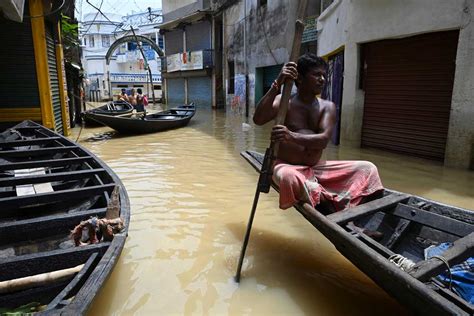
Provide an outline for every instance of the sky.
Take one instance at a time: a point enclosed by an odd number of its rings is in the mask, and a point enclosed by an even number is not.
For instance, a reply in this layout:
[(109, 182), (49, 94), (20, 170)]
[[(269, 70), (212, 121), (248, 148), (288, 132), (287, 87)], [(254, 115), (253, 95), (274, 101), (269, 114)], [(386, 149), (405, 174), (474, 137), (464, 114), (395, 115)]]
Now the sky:
[[(89, 0), (90, 3), (97, 7), (100, 7), (102, 2), (101, 11), (105, 13), (111, 13), (118, 14), (122, 16), (129, 14), (142, 12), (146, 11), (148, 7), (155, 9), (161, 8), (161, 0)], [(83, 16), (88, 13), (94, 13), (98, 11), (88, 4), (86, 0), (75, 0), (76, 8), (80, 11), (82, 6), (82, 14)]]

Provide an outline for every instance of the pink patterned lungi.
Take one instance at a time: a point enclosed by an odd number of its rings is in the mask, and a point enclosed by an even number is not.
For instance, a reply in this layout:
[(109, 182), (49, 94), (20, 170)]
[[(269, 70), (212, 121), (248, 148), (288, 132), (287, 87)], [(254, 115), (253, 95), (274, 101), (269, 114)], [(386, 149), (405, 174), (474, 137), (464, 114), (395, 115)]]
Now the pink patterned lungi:
[(280, 191), (280, 196), (279, 205), (281, 209), (286, 209), (293, 206), (298, 202), (308, 202), (314, 207), (319, 204), (322, 200), (331, 204), (335, 211), (340, 211), (359, 204), (363, 198), (383, 189), (383, 187), (376, 167), (373, 163), (366, 161), (321, 161), (312, 167), (300, 165), (293, 165), (287, 164), (280, 160), (277, 160), (273, 173), (273, 180), (279, 185)]

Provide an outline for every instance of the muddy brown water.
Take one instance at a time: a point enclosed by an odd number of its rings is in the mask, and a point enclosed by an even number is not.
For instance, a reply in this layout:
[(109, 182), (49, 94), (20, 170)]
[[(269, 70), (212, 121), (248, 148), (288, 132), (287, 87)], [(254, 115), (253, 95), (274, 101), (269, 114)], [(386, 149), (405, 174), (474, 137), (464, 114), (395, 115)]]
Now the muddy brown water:
[[(268, 144), (270, 126), (256, 127), (236, 113), (199, 109), (188, 127), (159, 133), (137, 136), (123, 136), (105, 127), (82, 129), (75, 127), (71, 138), (75, 139), (102, 159), (120, 176), (130, 197), (132, 212), (128, 238), (121, 256), (113, 272), (92, 305), (88, 315), (270, 315), (402, 315), (408, 312), (342, 256), (325, 237), (316, 230), (295, 210), (278, 210), (278, 196), (274, 191), (261, 195), (248, 248), (240, 286), (233, 280), (257, 180), (257, 174), (238, 154), (245, 149), (263, 151)], [(325, 153), (325, 159), (364, 159), (372, 161), (378, 166), (384, 185), (389, 188), (422, 196), (449, 204), (474, 209), (474, 172), (446, 168), (435, 162), (391, 154), (381, 151), (330, 146)]]

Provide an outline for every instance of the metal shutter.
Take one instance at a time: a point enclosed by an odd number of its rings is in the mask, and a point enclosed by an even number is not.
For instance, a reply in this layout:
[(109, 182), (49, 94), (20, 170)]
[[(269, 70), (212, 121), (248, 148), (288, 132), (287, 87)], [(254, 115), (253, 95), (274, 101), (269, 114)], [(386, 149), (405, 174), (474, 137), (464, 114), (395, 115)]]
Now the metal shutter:
[(165, 47), (166, 55), (170, 55), (183, 52), (183, 31), (181, 30), (174, 30), (165, 34)]
[(184, 79), (182, 78), (179, 78), (175, 79), (166, 79), (167, 90), (168, 94), (168, 105), (176, 106), (177, 105), (181, 105), (185, 103), (185, 98)]
[(51, 27), (46, 23), (45, 28), (47, 50), (47, 54), (49, 74), (50, 80), (50, 86), (52, 98), (53, 116), (54, 114), (55, 128), (56, 132), (63, 134), (64, 132), (62, 118), (61, 104), (60, 95), (58, 75), (56, 61), (55, 44), (51, 29)]
[[(22, 23), (14, 22), (0, 17), (0, 23), (2, 30), (0, 33), (0, 41), (2, 44), (2, 49), (0, 49), (0, 93), (2, 97), (1, 107), (26, 107), (30, 108), (35, 107), (40, 107), (40, 104), (36, 71), (36, 67), (30, 19), (25, 18)], [(26, 7), (24, 12), (28, 12)]]
[(198, 23), (186, 26), (186, 51), (195, 51), (207, 49), (211, 49), (211, 23), (208, 21), (203, 21)]
[(458, 37), (459, 31), (448, 31), (415, 36), (403, 39), (386, 40), (365, 44), (363, 50), (366, 66), (364, 79), (365, 99), (362, 135), (362, 146), (382, 149), (410, 155), (442, 161), (444, 157), (449, 121)]
[(211, 108), (212, 104), (212, 83), (210, 77), (189, 77), (188, 80), (188, 101), (193, 103), (197, 106), (195, 107)]

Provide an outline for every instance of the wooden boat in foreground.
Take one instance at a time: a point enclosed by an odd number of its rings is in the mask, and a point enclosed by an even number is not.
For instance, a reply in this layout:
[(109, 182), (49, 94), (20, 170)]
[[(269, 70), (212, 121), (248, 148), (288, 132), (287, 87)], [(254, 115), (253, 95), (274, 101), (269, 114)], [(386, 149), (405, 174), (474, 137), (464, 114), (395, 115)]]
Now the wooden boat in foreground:
[(134, 108), (130, 103), (122, 100), (117, 101), (110, 101), (103, 105), (99, 107), (81, 113), (82, 117), (86, 124), (90, 126), (95, 125), (102, 125), (92, 118), (96, 115), (119, 116), (123, 117), (127, 117), (131, 116)]
[[(436, 277), (448, 269), (445, 260), (451, 267), (474, 256), (474, 215), (472, 211), (446, 205), (419, 197), (386, 189), (383, 197), (344, 211), (324, 216), (308, 204), (296, 205), (296, 209), (316, 228), (330, 240), (339, 251), (343, 255), (387, 292), (401, 303), (419, 314), (428, 315), (473, 315), (474, 307), (452, 291)], [(442, 253), (442, 257), (425, 260), (424, 252), (426, 248), (445, 242), (453, 243), (452, 247)], [(263, 159), (263, 154), (246, 151), (241, 154), (259, 173)], [(397, 261), (397, 257), (410, 259), (416, 264), (405, 271), (391, 261)], [(384, 233), (382, 240), (377, 242), (363, 233), (363, 229), (375, 230)], [(277, 191), (279, 187), (272, 185)]]
[[(55, 314), (64, 313), (76, 315), (85, 313), (94, 298), (111, 272), (123, 248), (127, 234), (130, 216), (130, 205), (128, 196), (122, 183), (115, 173), (103, 162), (83, 147), (56, 133), (34, 122), (25, 121), (0, 134), (0, 308), (14, 308), (31, 303), (40, 303), (46, 314)], [(82, 221), (88, 220), (92, 217), (104, 218), (111, 210), (123, 220), (124, 227), (122, 231), (114, 235), (112, 240), (82, 245), (76, 247), (70, 237), (71, 230)], [(46, 282), (36, 280), (47, 277), (53, 279)], [(111, 200), (117, 204), (112, 205)]]
[(150, 133), (162, 131), (186, 126), (195, 114), (196, 110), (195, 106), (191, 105), (187, 105), (167, 110), (144, 116), (137, 115), (136, 117), (118, 117), (96, 114), (90, 118), (104, 125), (111, 127), (121, 133), (128, 134), (137, 134)]

